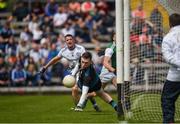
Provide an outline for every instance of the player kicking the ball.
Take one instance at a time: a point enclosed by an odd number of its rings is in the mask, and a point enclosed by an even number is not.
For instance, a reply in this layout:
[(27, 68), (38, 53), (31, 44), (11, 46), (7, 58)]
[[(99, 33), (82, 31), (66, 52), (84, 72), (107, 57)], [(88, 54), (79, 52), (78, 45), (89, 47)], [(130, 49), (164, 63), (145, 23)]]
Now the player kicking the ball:
[[(65, 37), (66, 46), (59, 51), (58, 55), (53, 58), (44, 66), (43, 67), (40, 71), (42, 73), (44, 73), (47, 69), (49, 67), (54, 64), (55, 64), (63, 58), (67, 59), (69, 63), (69, 66), (67, 70), (68, 70), (69, 74), (73, 75), (74, 76), (76, 74), (76, 70), (78, 69), (75, 68), (77, 63), (78, 63), (78, 61), (81, 56), (85, 51), (85, 48), (84, 47), (77, 44), (75, 44), (75, 41), (73, 36), (69, 34), (68, 33)], [(78, 94), (78, 88), (77, 83), (72, 89), (72, 95), (75, 105), (76, 106), (79, 99)], [(96, 111), (100, 111), (99, 107), (98, 107), (94, 98), (91, 97), (89, 98), (91, 102), (92, 103), (94, 108)]]
[(75, 111), (83, 111), (83, 107), (84, 103), (86, 100), (88, 96), (88, 93), (94, 92), (102, 99), (107, 103), (109, 103), (117, 112), (117, 105), (115, 101), (110, 97), (110, 95), (105, 92), (101, 88), (101, 83), (100, 79), (93, 66), (92, 61), (92, 57), (91, 53), (87, 52), (86, 52), (84, 53), (83, 53), (80, 59), (79, 72), (79, 78), (77, 83), (79, 88), (81, 89), (82, 93), (79, 101), (76, 108), (75, 107)]

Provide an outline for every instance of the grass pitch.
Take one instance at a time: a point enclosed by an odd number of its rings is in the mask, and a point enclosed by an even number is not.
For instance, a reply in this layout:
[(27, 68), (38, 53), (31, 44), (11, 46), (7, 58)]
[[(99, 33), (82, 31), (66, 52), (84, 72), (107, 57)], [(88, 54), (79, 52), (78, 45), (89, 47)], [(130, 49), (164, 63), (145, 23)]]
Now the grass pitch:
[[(118, 122), (117, 115), (113, 108), (97, 97), (96, 98), (97, 102), (100, 106), (102, 110), (102, 112), (96, 112), (93, 108), (90, 102), (88, 102), (87, 106), (84, 110), (83, 112), (75, 112), (69, 109), (73, 106), (73, 103), (72, 98), (70, 94), (58, 94), (56, 95), (10, 95), (0, 96), (0, 123), (13, 123), (11, 122), (18, 123), (57, 123), (55, 122), (62, 123), (116, 123)], [(114, 95), (113, 97), (116, 99)]]
[[(72, 98), (70, 94), (57, 94), (55, 95), (8, 95), (0, 96), (0, 123), (57, 123), (118, 123), (117, 115), (113, 108), (108, 104), (101, 100), (100, 98), (96, 97), (96, 101), (101, 108), (103, 112), (96, 112), (89, 101), (87, 105), (83, 112), (75, 112), (69, 109), (73, 106)], [(125, 118), (130, 122), (136, 123), (149, 122), (158, 123), (162, 123), (162, 113), (160, 105), (160, 95), (156, 94), (136, 94), (131, 96), (131, 110), (133, 114), (130, 119)], [(175, 117), (176, 122), (180, 123), (179, 98), (176, 105), (177, 108)], [(116, 95), (112, 95), (116, 101)]]

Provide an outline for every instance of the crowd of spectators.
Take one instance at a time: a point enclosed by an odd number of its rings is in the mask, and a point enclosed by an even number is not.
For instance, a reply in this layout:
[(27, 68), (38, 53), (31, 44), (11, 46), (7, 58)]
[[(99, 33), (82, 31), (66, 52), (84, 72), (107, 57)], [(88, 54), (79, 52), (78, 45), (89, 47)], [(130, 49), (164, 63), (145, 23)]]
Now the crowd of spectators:
[[(12, 11), (12, 15), (7, 18), (4, 24), (0, 24), (0, 86), (29, 86), (48, 85), (52, 85), (51, 82), (52, 77), (58, 77), (63, 78), (65, 71), (64, 66), (60, 63), (58, 63), (51, 68), (42, 76), (38, 75), (37, 73), (40, 67), (46, 63), (52, 58), (57, 55), (59, 50), (65, 45), (64, 40), (64, 35), (69, 34), (73, 35), (78, 43), (90, 43), (95, 44), (96, 48), (94, 50), (93, 54), (95, 62), (97, 66), (96, 69), (100, 72), (102, 64), (102, 57), (98, 56), (99, 52), (101, 49), (97, 44), (110, 41), (110, 37), (114, 29), (115, 21), (115, 17), (110, 13), (115, 11), (108, 9), (112, 7), (110, 7), (106, 0), (100, 0), (93, 2), (89, 0), (82, 2), (80, 2), (73, 0), (68, 1), (68, 3), (59, 3), (54, 0), (48, 0), (42, 4), (41, 2), (37, 1), (34, 2), (30, 11), (26, 2), (16, 2)], [(133, 47), (137, 49), (137, 51), (144, 54), (145, 58), (152, 58), (154, 51), (154, 45), (158, 50), (160, 47), (163, 33), (162, 32), (162, 16), (157, 7), (153, 9), (149, 22), (146, 18), (146, 14), (143, 9), (141, 5), (136, 10), (132, 11), (132, 20), (130, 26), (131, 33), (130, 38)], [(20, 32), (20, 34), (16, 35), (17, 29), (11, 24), (15, 22), (27, 23), (26, 24)], [(140, 54), (131, 53), (132, 56), (136, 55)], [(144, 58), (141, 60), (144, 61)], [(141, 59), (138, 55), (139, 59)]]
[[(37, 86), (40, 82), (42, 86), (43, 85), (51, 85), (51, 78), (54, 76), (62, 78), (65, 72), (63, 65), (60, 63), (58, 63), (47, 71), (45, 75), (41, 76), (36, 74), (40, 67), (46, 63), (52, 58), (57, 55), (58, 51), (65, 45), (64, 41), (64, 37), (67, 33), (73, 35), (78, 43), (89, 43), (96, 44), (102, 42), (106, 42), (110, 39), (102, 39), (97, 36), (109, 35), (109, 37), (112, 32), (114, 27), (114, 18), (115, 17), (111, 16), (107, 2), (104, 0), (100, 0), (96, 2), (88, 1), (81, 2), (75, 1), (71, 1), (64, 3), (58, 2), (54, 0), (48, 0), (43, 3), (39, 1), (34, 1), (31, 9), (29, 11), (28, 5), (26, 1), (17, 1), (13, 7), (11, 14), (5, 21), (5, 24), (1, 24), (0, 31), (0, 59), (1, 57), (0, 66), (0, 86)], [(16, 32), (19, 30), (16, 25), (11, 25), (15, 22), (25, 23), (26, 25), (22, 26), (19, 34), (17, 36)], [(99, 62), (97, 62), (100, 67)], [(98, 66), (97, 69), (100, 70)]]
[(162, 62), (161, 47), (161, 45), (163, 37), (163, 18), (161, 13), (158, 8), (158, 5), (155, 5), (154, 8), (150, 14), (150, 17), (147, 17), (146, 13), (143, 9), (143, 7), (140, 3), (136, 9), (132, 11), (132, 18), (130, 26), (130, 37), (132, 50), (131, 51), (131, 57), (132, 59), (136, 58), (139, 59), (139, 62)]

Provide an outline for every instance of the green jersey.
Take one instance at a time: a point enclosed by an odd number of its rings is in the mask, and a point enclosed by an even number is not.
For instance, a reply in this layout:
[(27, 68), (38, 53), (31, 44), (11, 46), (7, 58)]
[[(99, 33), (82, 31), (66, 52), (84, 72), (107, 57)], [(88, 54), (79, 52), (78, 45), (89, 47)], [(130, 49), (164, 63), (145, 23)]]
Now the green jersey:
[[(107, 47), (105, 51), (105, 55), (103, 56), (107, 56), (111, 58), (111, 64), (113, 68), (116, 68), (116, 46), (115, 42), (112, 43), (108, 46), (110, 47)], [(102, 67), (101, 73), (108, 73), (109, 72), (108, 69), (103, 66), (103, 69)]]
[(112, 49), (110, 50), (105, 49), (107, 50), (105, 53), (105, 55), (108, 54), (108, 56), (111, 56), (111, 63), (113, 68), (116, 68), (116, 46), (115, 42), (114, 42), (110, 44), (108, 48)]

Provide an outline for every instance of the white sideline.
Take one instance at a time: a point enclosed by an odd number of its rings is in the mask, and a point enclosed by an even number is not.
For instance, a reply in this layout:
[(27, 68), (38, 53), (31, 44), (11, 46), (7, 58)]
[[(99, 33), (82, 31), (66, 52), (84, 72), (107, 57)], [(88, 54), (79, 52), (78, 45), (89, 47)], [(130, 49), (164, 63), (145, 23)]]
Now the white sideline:
[[(40, 87), (36, 86), (38, 87), (1, 87), (0, 90), (0, 94), (3, 93), (29, 93), (40, 92), (44, 93), (42, 92), (53, 92), (51, 93), (56, 92), (70, 93), (71, 92), (71, 88), (67, 88), (63, 86), (38, 86)], [(117, 90), (113, 87), (115, 86), (110, 85), (108, 86), (107, 86), (106, 90), (109, 91), (114, 91)]]

